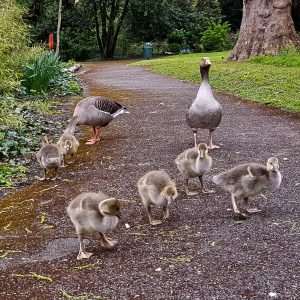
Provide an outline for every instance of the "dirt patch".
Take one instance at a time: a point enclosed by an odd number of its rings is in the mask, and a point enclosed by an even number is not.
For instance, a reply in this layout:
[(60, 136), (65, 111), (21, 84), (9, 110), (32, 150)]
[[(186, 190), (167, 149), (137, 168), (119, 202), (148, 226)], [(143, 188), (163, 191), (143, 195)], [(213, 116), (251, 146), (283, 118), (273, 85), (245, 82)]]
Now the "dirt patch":
[[(266, 109), (262, 106), (245, 102), (229, 95), (216, 93), (224, 109), (224, 117), (214, 139), (222, 149), (209, 151), (213, 161), (213, 169), (205, 179), (208, 187), (212, 187), (211, 176), (239, 163), (250, 161), (264, 163), (269, 156), (277, 156), (281, 164), (283, 179), (282, 187), (274, 193), (252, 199), (251, 204), (261, 207), (262, 211), (241, 222), (233, 217), (229, 195), (218, 189), (216, 193), (186, 197), (183, 191), (183, 181), (173, 161), (179, 153), (193, 145), (193, 137), (185, 121), (186, 109), (196, 94), (199, 86), (162, 76), (153, 74), (142, 68), (129, 66), (126, 61), (85, 65), (87, 72), (80, 77), (89, 86), (85, 94), (105, 96), (122, 102), (131, 113), (120, 117), (103, 130), (102, 140), (93, 146), (84, 145), (87, 135), (80, 137), (81, 144), (75, 165), (61, 170), (61, 180), (56, 182), (36, 182), (31, 186), (18, 192), (1, 202), (0, 241), (0, 267), (1, 271), (0, 294), (2, 299), (63, 299), (82, 296), (82, 299), (204, 299), (298, 299), (300, 294), (299, 281), (299, 196), (300, 181), (298, 168), (300, 143), (300, 120), (283, 112)], [(100, 247), (96, 237), (86, 237), (87, 250), (95, 252), (91, 259), (81, 262), (76, 261), (78, 246), (74, 229), (65, 211), (69, 202), (81, 192), (101, 190), (112, 196), (124, 199), (122, 219), (112, 236), (120, 241), (116, 249), (108, 251)], [(165, 168), (172, 179), (176, 180), (179, 190), (179, 196), (170, 208), (171, 216), (169, 221), (157, 227), (149, 226), (146, 214), (139, 198), (136, 185), (138, 180), (146, 171)], [(200, 131), (199, 141), (207, 142), (209, 133)], [(199, 189), (199, 183), (191, 180), (191, 188)]]

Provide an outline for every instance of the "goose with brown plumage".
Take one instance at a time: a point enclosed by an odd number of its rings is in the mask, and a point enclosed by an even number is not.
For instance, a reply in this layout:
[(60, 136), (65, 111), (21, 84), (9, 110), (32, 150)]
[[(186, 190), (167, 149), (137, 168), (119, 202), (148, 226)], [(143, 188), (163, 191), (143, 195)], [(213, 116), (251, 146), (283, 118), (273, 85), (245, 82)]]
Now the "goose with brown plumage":
[(92, 138), (88, 140), (86, 144), (94, 144), (100, 140), (100, 128), (107, 126), (109, 123), (117, 117), (124, 114), (129, 113), (127, 109), (124, 106), (117, 102), (101, 96), (92, 96), (83, 99), (77, 104), (74, 111), (73, 116), (70, 121), (65, 132), (70, 133), (74, 135), (75, 130), (77, 125), (85, 125), (93, 127), (94, 134)]
[(221, 173), (217, 175), (213, 176), (213, 182), (231, 194), (231, 199), (234, 213), (246, 218), (247, 215), (241, 212), (237, 207), (236, 198), (242, 197), (244, 200), (246, 212), (252, 213), (259, 211), (257, 208), (249, 209), (249, 197), (254, 196), (268, 190), (274, 191), (280, 186), (282, 178), (279, 168), (279, 163), (277, 157), (270, 157), (267, 162), (267, 166), (255, 163), (250, 163), (242, 164)]
[(204, 57), (200, 63), (200, 70), (202, 81), (197, 94), (196, 98), (193, 102), (188, 109), (186, 116), (187, 123), (192, 130), (194, 138), (195, 147), (197, 147), (197, 133), (198, 129), (209, 129), (209, 141), (208, 148), (211, 149), (220, 147), (214, 144), (213, 143), (212, 138), (214, 130), (218, 127), (221, 121), (223, 112), (222, 107), (218, 101), (214, 97), (209, 81), (209, 71), (211, 63), (208, 57)]

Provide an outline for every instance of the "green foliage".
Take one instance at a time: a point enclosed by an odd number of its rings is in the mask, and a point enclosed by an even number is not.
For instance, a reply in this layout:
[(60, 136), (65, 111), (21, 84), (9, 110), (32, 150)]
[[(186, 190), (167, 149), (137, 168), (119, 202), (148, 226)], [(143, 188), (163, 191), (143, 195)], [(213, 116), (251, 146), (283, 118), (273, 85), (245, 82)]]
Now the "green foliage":
[(38, 149), (40, 145), (40, 137), (43, 132), (48, 132), (55, 129), (50, 121), (45, 121), (42, 116), (47, 114), (53, 114), (51, 107), (56, 103), (52, 101), (36, 99), (32, 101), (26, 101), (19, 102), (15, 100), (7, 99), (8, 104), (7, 104), (11, 111), (11, 116), (18, 122), (10, 122), (8, 117), (4, 115), (3, 121), (0, 125), (0, 160), (3, 161), (16, 162), (20, 158), (24, 159), (25, 155), (30, 151)]
[(37, 94), (41, 94), (48, 91), (50, 81), (56, 77), (59, 74), (60, 70), (59, 58), (55, 53), (50, 51), (47, 51), (38, 56), (31, 59), (24, 65), (23, 70), (23, 77), (22, 84), (26, 89), (28, 93)]
[[(12, 97), (1, 97), (0, 95), (0, 129), (2, 126), (6, 126), (14, 128), (21, 128), (23, 125), (23, 119), (18, 116), (15, 111), (16, 107), (17, 107), (16, 102)], [(1, 133), (0, 135), (0, 140), (1, 138)]]
[(37, 48), (32, 49), (28, 47), (28, 26), (23, 22), (22, 17), (24, 10), (13, 0), (8, 0), (6, 1), (1, 1), (0, 14), (1, 25), (0, 30), (0, 94), (9, 94), (20, 86), (19, 78), (21, 73), (21, 67), (23, 63)]
[(121, 33), (117, 43), (115, 51), (115, 56), (118, 57), (127, 58), (142, 57), (143, 53), (143, 44), (142, 42), (138, 42), (134, 43), (124, 35), (122, 34)]
[(199, 34), (207, 28), (207, 24), (209, 20), (218, 20), (221, 16), (220, 4), (218, 0), (199, 1), (189, 0), (165, 1), (135, 0), (130, 2), (130, 9), (125, 21), (125, 25), (120, 37), (116, 51), (117, 56), (122, 56), (129, 57), (140, 56), (142, 52), (141, 45), (145, 42), (157, 43), (159, 47), (154, 47), (154, 51), (160, 54), (168, 51), (178, 53), (180, 49), (186, 48), (195, 49), (199, 40)]
[(203, 47), (206, 51), (222, 51), (230, 49), (232, 46), (232, 44), (230, 40), (230, 24), (227, 22), (221, 23), (221, 21), (210, 21), (209, 24), (208, 28), (204, 31), (200, 40), (201, 43)]
[(52, 95), (60, 96), (64, 96), (79, 95), (81, 91), (80, 84), (79, 86), (78, 79), (73, 73), (69, 72), (61, 72), (58, 76), (54, 77), (50, 82), (49, 87), (49, 93)]
[(176, 53), (177, 53), (181, 50), (179, 49), (189, 48), (188, 41), (188, 32), (187, 32), (183, 29), (178, 30), (177, 28), (168, 35), (168, 41), (170, 45), (170, 47), (169, 51)]
[(27, 168), (23, 166), (13, 166), (13, 167), (6, 163), (0, 163), (0, 186), (3, 187), (12, 187), (13, 185), (13, 181), (17, 179), (19, 179), (25, 175), (27, 171)]
[(1, 158), (5, 158), (23, 156), (30, 150), (29, 146), (31, 146), (32, 140), (29, 138), (25, 136), (21, 135), (16, 131), (8, 131), (0, 142), (0, 156)]
[[(246, 62), (228, 62), (224, 60), (230, 54), (227, 52), (216, 52), (210, 53), (178, 55), (165, 58), (143, 61), (137, 64), (149, 66), (154, 71), (185, 80), (189, 80), (199, 84), (199, 62), (203, 56), (209, 56), (212, 62), (210, 74), (210, 80), (212, 88), (219, 91), (231, 93), (244, 98), (258, 102), (274, 106), (290, 111), (300, 112), (299, 74), (299, 66), (283, 66), (279, 63), (276, 65), (269, 65), (262, 63), (258, 63), (251, 60)], [(295, 58), (295, 54), (291, 54), (290, 59), (299, 61), (300, 54)]]

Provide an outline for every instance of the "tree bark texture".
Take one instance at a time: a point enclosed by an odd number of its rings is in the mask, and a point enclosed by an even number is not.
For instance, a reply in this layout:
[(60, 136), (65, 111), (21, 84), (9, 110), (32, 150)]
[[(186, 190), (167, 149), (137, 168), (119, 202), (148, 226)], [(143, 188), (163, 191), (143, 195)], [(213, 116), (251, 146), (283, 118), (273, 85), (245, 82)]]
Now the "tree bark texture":
[(291, 10), (292, 0), (243, 0), (243, 16), (238, 40), (233, 50), (228, 59), (242, 61), (248, 59), (250, 56), (263, 54), (272, 55), (277, 55), (282, 47), (286, 45), (292, 45), (299, 49), (300, 49), (300, 41), (296, 33), (293, 21), (291, 15)]

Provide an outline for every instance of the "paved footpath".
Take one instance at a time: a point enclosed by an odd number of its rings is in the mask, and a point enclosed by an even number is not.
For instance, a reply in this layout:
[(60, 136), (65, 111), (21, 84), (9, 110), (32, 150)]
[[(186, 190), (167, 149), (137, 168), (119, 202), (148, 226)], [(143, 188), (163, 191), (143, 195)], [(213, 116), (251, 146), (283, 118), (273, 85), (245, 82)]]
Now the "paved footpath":
[[(128, 60), (85, 64), (85, 73), (79, 75), (85, 86), (85, 95), (102, 95), (123, 103), (131, 114), (122, 116), (103, 129), (102, 140), (92, 147), (84, 144), (91, 130), (77, 132), (81, 143), (76, 163), (60, 171), (61, 180), (56, 182), (38, 182), (2, 201), (0, 207), (0, 299), (80, 299), (101, 299), (156, 299), (197, 300), (216, 299), (300, 299), (300, 266), (299, 262), (300, 214), (299, 202), (300, 176), (299, 172), (300, 120), (298, 116), (245, 101), (233, 96), (215, 93), (223, 107), (224, 114), (220, 127), (215, 134), (215, 142), (222, 147), (209, 153), (213, 158), (213, 169), (204, 179), (209, 188), (216, 188), (216, 193), (207, 195), (186, 196), (183, 191), (183, 181), (173, 161), (183, 150), (193, 146), (193, 136), (185, 121), (186, 109), (197, 93), (198, 85), (185, 82), (152, 73), (143, 68), (130, 65)], [(122, 218), (118, 227), (110, 236), (120, 240), (115, 250), (107, 251), (100, 247), (96, 237), (86, 237), (85, 242), (88, 250), (95, 253), (89, 260), (76, 262), (78, 243), (74, 229), (65, 211), (68, 202), (81, 192), (100, 190), (124, 200)], [(253, 198), (250, 204), (262, 208), (262, 212), (253, 215), (243, 222), (232, 217), (230, 195), (213, 186), (211, 179), (213, 175), (237, 164), (250, 161), (264, 163), (271, 155), (278, 157), (283, 177), (282, 185), (278, 191)], [(146, 171), (164, 168), (177, 183), (179, 196), (170, 208), (170, 220), (157, 227), (148, 226), (146, 214), (140, 202), (136, 186), (137, 181)], [(208, 132), (199, 131), (198, 141), (208, 142)], [(191, 185), (194, 189), (199, 188), (199, 182), (191, 179)], [(66, 112), (66, 120), (70, 117), (72, 108)], [(218, 72), (212, 65), (211, 72)]]

